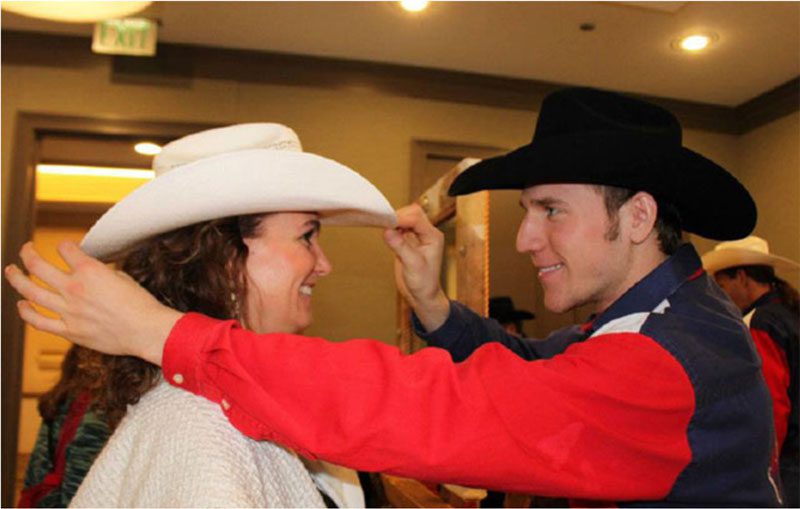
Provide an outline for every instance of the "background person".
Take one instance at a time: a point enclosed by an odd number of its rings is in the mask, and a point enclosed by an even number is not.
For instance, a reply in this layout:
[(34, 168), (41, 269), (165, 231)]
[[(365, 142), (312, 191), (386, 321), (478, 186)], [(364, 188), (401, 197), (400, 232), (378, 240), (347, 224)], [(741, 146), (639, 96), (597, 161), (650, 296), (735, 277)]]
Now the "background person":
[(67, 507), (92, 464), (125, 412), (127, 404), (136, 401), (129, 399), (136, 382), (123, 376), (110, 377), (110, 368), (120, 357), (104, 355), (74, 344), (67, 352), (61, 365), (61, 376), (54, 387), (41, 396), (38, 407), (42, 422), (27, 466), (23, 490), (18, 503), (18, 507)]
[(496, 296), (489, 299), (489, 316), (499, 322), (508, 333), (520, 337), (524, 337), (523, 325), (523, 321), (533, 320), (536, 316), (529, 311), (515, 308), (511, 297), (505, 296)]
[(384, 233), (400, 262), (400, 280), (420, 323), (432, 333), (461, 331), (448, 340), (473, 354), (460, 364), (436, 347), (408, 356), (375, 340), (338, 343), (286, 334), (257, 335), (226, 322), (166, 308), (146, 293), (66, 243), (60, 251), (73, 272), (58, 272), (29, 249), (21, 255), (26, 267), (56, 290), (39, 289), (14, 266), (5, 271), (10, 281), (28, 300), (49, 305), (62, 319), (48, 319), (23, 302), (20, 316), (35, 326), (114, 353), (132, 353), (163, 365), (166, 376), (178, 386), (218, 402), (235, 400), (224, 412), (237, 428), (255, 438), (278, 440), (304, 453), (363, 470), (379, 470), (419, 479), (570, 498), (575, 505), (590, 500), (623, 505), (777, 505), (779, 498), (769, 471), (774, 435), (767, 391), (747, 329), (723, 292), (703, 273), (699, 257), (690, 245), (680, 245), (680, 227), (719, 241), (747, 236), (756, 222), (756, 207), (746, 189), (724, 169), (681, 145), (681, 127), (670, 113), (645, 102), (591, 89), (564, 89), (545, 98), (532, 143), (498, 159), (489, 159), (470, 168), (453, 183), (451, 194), (503, 187), (522, 189), (521, 202), (526, 211), (516, 242), (538, 268), (548, 309), (559, 312), (590, 303), (598, 311), (593, 321), (544, 340), (529, 361), (499, 343), (510, 338), (495, 321), (484, 319), (445, 298), (438, 283), (443, 239), (417, 206), (398, 211), (398, 229)]
[[(278, 124), (245, 124), (196, 133), (168, 144), (153, 161), (158, 177), (116, 204), (93, 227), (82, 242), (87, 250), (107, 261), (112, 261), (159, 300), (183, 311), (197, 311), (222, 319), (234, 319), (252, 331), (298, 333), (311, 324), (313, 287), (332, 269), (319, 244), (320, 222), (330, 220), (353, 224), (392, 225), (395, 215), (383, 196), (363, 178), (336, 162), (302, 151), (293, 131)], [(75, 507), (324, 507), (328, 502), (339, 507), (364, 507), (364, 502), (355, 471), (319, 462), (310, 462), (311, 476), (298, 456), (273, 443), (253, 441), (237, 432), (226, 420), (219, 406), (166, 384), (158, 367), (135, 357), (120, 357), (110, 376), (124, 372), (138, 382), (131, 407), (91, 469), (72, 502)]]
[(776, 275), (776, 270), (794, 276), (795, 281), (800, 273), (800, 265), (786, 258), (770, 254), (767, 241), (757, 236), (750, 236), (741, 240), (719, 243), (714, 250), (703, 255), (703, 263), (706, 269), (740, 309), (749, 328), (762, 361), (762, 370), (772, 397), (775, 427), (779, 452), (781, 477), (785, 491), (785, 505), (792, 508), (800, 506), (800, 445), (798, 417), (798, 367), (800, 356), (800, 307), (797, 290), (785, 280)]

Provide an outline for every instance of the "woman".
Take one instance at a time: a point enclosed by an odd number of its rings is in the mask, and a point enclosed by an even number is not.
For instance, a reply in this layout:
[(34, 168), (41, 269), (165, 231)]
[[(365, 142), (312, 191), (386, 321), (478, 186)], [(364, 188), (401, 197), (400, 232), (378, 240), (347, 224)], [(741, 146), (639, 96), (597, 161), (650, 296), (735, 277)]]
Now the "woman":
[[(158, 176), (117, 204), (97, 222), (83, 241), (83, 249), (107, 261), (112, 261), (164, 303), (183, 310), (238, 320), (241, 326), (258, 332), (300, 332), (310, 325), (312, 318), (311, 300), (316, 283), (332, 269), (319, 244), (320, 223), (392, 226), (395, 214), (381, 193), (356, 173), (335, 162), (300, 151), (299, 141), (290, 129), (276, 124), (246, 124), (196, 133), (167, 145), (153, 163)], [(296, 455), (272, 443), (254, 441), (238, 433), (222, 414), (237, 402), (225, 400), (221, 407), (174, 388), (162, 380), (158, 367), (130, 356), (119, 361), (141, 377), (140, 401), (131, 407), (88, 474), (72, 502), (77, 507), (141, 506), (316, 507), (332, 502), (339, 506), (363, 505), (363, 500), (351, 496), (357, 483), (355, 472), (349, 471), (344, 482), (333, 468), (309, 473)]]

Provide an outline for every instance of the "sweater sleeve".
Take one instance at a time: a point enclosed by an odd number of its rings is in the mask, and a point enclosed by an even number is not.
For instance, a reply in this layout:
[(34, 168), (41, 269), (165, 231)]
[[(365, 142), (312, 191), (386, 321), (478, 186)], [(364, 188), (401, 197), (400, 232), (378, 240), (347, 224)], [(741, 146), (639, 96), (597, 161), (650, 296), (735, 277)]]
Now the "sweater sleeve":
[(413, 478), (548, 495), (593, 499), (656, 499), (665, 496), (691, 457), (686, 431), (694, 409), (692, 385), (679, 363), (651, 339), (634, 333), (608, 334), (573, 346), (549, 360), (527, 362), (500, 345), (485, 345), (463, 363), (455, 364), (447, 353), (433, 347), (405, 357), (397, 349), (372, 340), (352, 340), (342, 343), (285, 334), (258, 335), (241, 329), (232, 321), (218, 321), (190, 312), (177, 323), (164, 348), (164, 372), (168, 381), (219, 403), (232, 424), (250, 437), (276, 441), (309, 456), (367, 471), (382, 471)]

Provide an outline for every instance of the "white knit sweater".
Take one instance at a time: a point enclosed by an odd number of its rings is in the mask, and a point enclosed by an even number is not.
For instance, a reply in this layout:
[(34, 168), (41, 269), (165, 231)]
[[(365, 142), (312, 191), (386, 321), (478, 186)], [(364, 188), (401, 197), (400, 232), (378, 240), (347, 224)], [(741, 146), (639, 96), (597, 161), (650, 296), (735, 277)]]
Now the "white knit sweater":
[(128, 412), (95, 462), (71, 503), (71, 507), (325, 507), (309, 473), (296, 455), (273, 443), (253, 440), (243, 435), (230, 425), (220, 408), (212, 402), (171, 386), (163, 380), (140, 399), (139, 403), (128, 408)]

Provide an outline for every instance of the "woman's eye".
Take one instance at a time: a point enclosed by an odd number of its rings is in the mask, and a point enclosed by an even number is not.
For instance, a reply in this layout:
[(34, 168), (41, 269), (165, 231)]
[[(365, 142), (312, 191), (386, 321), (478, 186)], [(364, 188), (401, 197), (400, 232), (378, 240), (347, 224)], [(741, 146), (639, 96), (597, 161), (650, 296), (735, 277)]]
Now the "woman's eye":
[(316, 230), (312, 229), (305, 233), (301, 236), (301, 240), (308, 246), (311, 246), (312, 241), (315, 231)]

